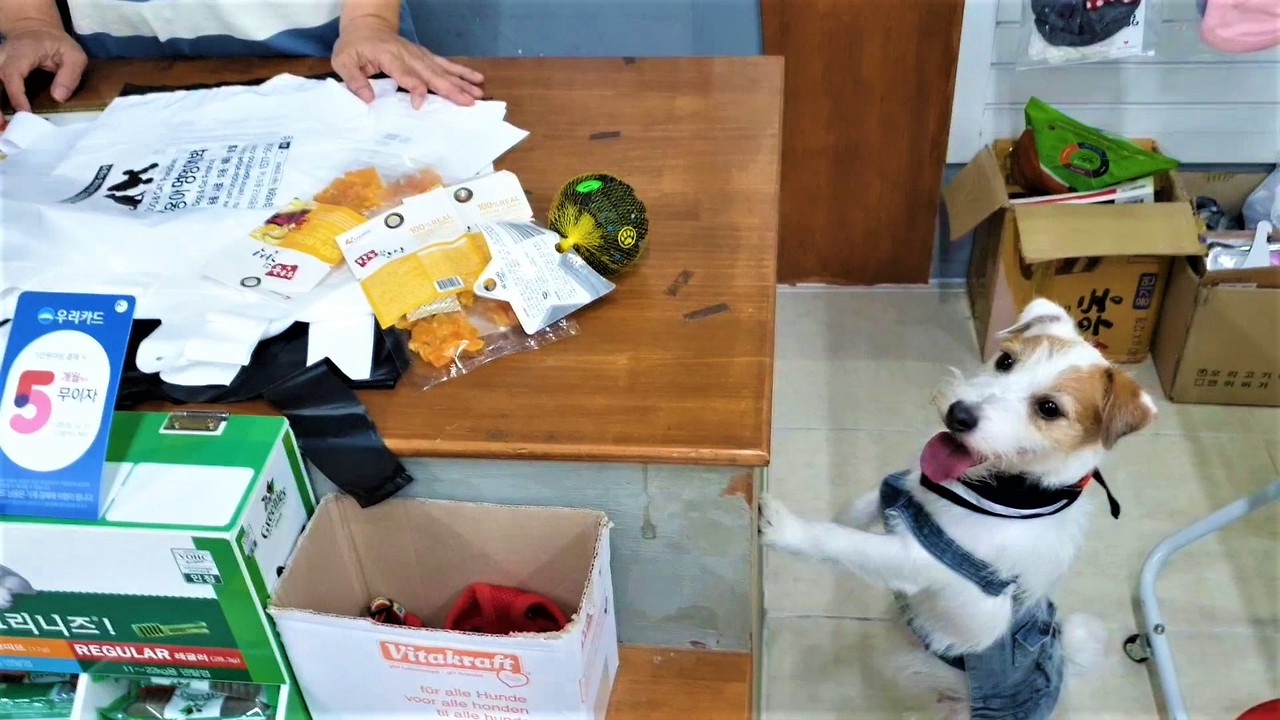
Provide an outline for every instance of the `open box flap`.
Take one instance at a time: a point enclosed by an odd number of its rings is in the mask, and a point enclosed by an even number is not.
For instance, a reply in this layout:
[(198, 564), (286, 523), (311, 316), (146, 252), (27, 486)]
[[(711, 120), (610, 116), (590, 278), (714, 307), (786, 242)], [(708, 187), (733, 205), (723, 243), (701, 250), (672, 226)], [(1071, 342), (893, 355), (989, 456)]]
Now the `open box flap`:
[(981, 222), (1004, 206), (1009, 199), (1003, 174), (998, 161), (992, 149), (985, 147), (943, 188), (942, 195), (947, 209), (952, 240), (956, 240), (975, 229)]
[(1201, 280), (1201, 287), (1209, 287), (1225, 285), (1231, 285), (1264, 289), (1280, 289), (1280, 267), (1273, 266), (1245, 269), (1219, 270), (1205, 273)]
[(1189, 204), (1177, 202), (1148, 204), (1098, 205), (1036, 205), (1019, 207), (1014, 211), (1019, 233), (1023, 259), (1030, 264), (1066, 258), (1151, 255), (1162, 256), (1179, 256), (1202, 255), (1204, 251), (1199, 241), (1197, 228)]
[(1176, 176), (1189, 197), (1205, 196), (1215, 199), (1227, 214), (1237, 216), (1241, 214), (1243, 204), (1249, 195), (1257, 189), (1267, 178), (1267, 173), (1190, 172), (1178, 172)]

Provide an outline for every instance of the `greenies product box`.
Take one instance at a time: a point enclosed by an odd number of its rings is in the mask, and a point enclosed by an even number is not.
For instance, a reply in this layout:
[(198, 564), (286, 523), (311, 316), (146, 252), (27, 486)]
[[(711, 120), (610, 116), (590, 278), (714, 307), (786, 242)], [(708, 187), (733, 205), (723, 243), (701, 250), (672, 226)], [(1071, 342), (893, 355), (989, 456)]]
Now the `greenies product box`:
[(284, 418), (201, 413), (116, 413), (111, 427), (106, 472), (112, 489), (101, 520), (75, 521), (20, 517), (0, 517), (0, 669), (288, 685), (292, 694), (291, 672), (265, 607), (316, 502), (295, 440)]

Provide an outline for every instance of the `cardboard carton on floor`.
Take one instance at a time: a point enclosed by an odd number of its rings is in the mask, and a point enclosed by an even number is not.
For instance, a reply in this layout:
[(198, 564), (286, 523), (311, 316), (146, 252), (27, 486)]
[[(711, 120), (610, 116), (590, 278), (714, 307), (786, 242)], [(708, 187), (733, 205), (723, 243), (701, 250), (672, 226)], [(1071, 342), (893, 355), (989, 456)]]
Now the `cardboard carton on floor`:
[[(558, 508), (513, 507), (397, 498), (363, 510), (348, 497), (331, 496), (322, 501), (273, 597), (270, 607), (310, 710), (316, 718), (394, 717), (435, 717), (468, 720), (583, 720), (604, 718), (618, 662), (608, 539), (610, 523), (602, 512)], [(558, 633), (494, 636), (438, 630), (461, 591), (474, 581), (511, 586), (537, 592), (555, 601), (572, 621)], [(399, 627), (376, 623), (364, 616), (369, 603), (377, 596), (391, 597), (422, 618), (427, 628)]]
[[(973, 251), (968, 274), (969, 294), (983, 361), (995, 356), (1001, 331), (1015, 324), (1019, 310), (1034, 297), (1052, 298), (1072, 315), (1081, 331), (1113, 362), (1138, 362), (1147, 357), (1172, 258), (1202, 254), (1189, 202), (1173, 174), (1156, 175), (1156, 202), (1124, 204), (1012, 204), (1010, 200), (1025, 193), (1010, 182), (1008, 170), (1012, 141), (1002, 140), (982, 150), (943, 190), (954, 240), (973, 230)], [(1152, 141), (1134, 140), (1142, 146), (1159, 150)]]
[(277, 717), (306, 718), (305, 711), (290, 682), (289, 668), (265, 610), (270, 593), (315, 504), (313, 493), (293, 436), (283, 418), (173, 413), (116, 413), (110, 430), (107, 470), (118, 478), (102, 519), (91, 522), (10, 516), (0, 520), (0, 669), (27, 671), (261, 683), (282, 686), (286, 704)]
[[(1206, 272), (1203, 258), (1194, 257), (1174, 262), (1152, 354), (1162, 386), (1170, 399), (1176, 402), (1241, 405), (1280, 406), (1280, 268), (1272, 267), (1242, 270)], [(1189, 195), (1214, 197), (1229, 214), (1238, 214), (1247, 195), (1262, 182), (1266, 174), (1181, 173), (1181, 179)]]

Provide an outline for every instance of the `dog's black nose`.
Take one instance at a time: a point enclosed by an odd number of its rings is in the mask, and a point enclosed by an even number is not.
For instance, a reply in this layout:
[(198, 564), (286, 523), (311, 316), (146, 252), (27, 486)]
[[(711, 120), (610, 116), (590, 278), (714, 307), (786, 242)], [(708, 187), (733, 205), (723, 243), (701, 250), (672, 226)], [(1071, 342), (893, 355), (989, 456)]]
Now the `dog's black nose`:
[(950, 405), (945, 416), (945, 425), (950, 432), (958, 434), (969, 432), (978, 426), (979, 419), (974, 407), (964, 402), (957, 401)]

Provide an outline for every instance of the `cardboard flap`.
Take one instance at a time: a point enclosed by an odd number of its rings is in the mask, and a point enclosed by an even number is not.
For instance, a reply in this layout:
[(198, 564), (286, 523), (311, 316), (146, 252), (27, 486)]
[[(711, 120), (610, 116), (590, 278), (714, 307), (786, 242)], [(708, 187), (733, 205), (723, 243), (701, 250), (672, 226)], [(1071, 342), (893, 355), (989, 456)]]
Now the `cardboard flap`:
[(1189, 204), (1168, 202), (1149, 204), (1104, 205), (1051, 205), (1019, 207), (1014, 211), (1020, 237), (1021, 253), (1025, 261), (1031, 264), (1067, 258), (1143, 255), (1172, 256), (1202, 255), (1204, 251), (1199, 241), (1197, 228)]
[(1266, 180), (1267, 173), (1188, 172), (1180, 172), (1175, 175), (1184, 188), (1189, 197), (1206, 196), (1215, 199), (1228, 215), (1241, 215), (1244, 200)]
[(1203, 287), (1211, 287), (1221, 285), (1231, 285), (1253, 287), (1264, 289), (1280, 289), (1280, 267), (1272, 266), (1259, 268), (1224, 270), (1213, 271), (1205, 273), (1201, 282)]
[(956, 240), (970, 232), (984, 220), (1005, 205), (1008, 200), (1005, 180), (994, 152), (989, 148), (983, 148), (943, 189), (942, 194), (948, 213), (951, 240)]

